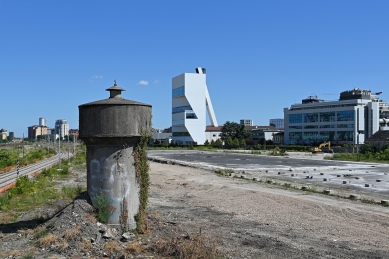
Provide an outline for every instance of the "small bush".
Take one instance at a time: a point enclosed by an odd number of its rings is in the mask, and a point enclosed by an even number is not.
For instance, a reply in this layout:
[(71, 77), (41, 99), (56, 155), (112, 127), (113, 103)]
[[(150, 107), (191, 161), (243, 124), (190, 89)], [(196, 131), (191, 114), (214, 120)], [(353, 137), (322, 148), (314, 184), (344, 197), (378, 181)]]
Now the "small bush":
[(110, 204), (110, 200), (108, 198), (105, 193), (101, 192), (95, 196), (92, 200), (93, 205), (97, 211), (97, 219), (101, 222), (105, 224), (107, 224), (110, 216), (116, 209), (115, 207)]

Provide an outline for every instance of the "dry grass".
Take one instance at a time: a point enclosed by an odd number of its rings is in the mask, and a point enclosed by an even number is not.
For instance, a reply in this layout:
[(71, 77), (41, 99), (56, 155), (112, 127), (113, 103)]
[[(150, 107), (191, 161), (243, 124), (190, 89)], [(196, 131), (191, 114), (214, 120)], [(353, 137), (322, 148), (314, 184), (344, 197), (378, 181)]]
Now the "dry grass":
[(69, 245), (67, 241), (62, 239), (61, 240), (60, 242), (57, 242), (57, 245), (59, 250), (63, 250), (67, 248), (68, 246), (69, 248)]
[(57, 240), (57, 236), (51, 234), (46, 236), (45, 236), (39, 239), (39, 242), (40, 246), (46, 247), (50, 245), (55, 243)]
[(216, 247), (216, 244), (215, 244), (203, 235), (197, 234), (188, 234), (174, 237), (166, 241), (160, 241), (155, 244), (155, 249), (158, 255), (165, 256), (172, 256), (176, 258), (185, 259), (204, 259), (221, 258), (220, 254)]
[(130, 253), (134, 253), (139, 254), (141, 253), (143, 249), (141, 248), (140, 244), (136, 243), (136, 245), (134, 242), (133, 244), (129, 244), (125, 247), (125, 251)]
[(113, 256), (118, 252), (120, 252), (121, 248), (118, 242), (114, 241), (110, 241), (105, 244), (105, 248), (108, 255)]
[(80, 225), (78, 225), (64, 232), (63, 237), (67, 240), (69, 240), (75, 237), (79, 234), (80, 234)]
[(94, 214), (89, 213), (85, 215), (85, 218), (92, 223), (97, 223), (97, 220)]
[(81, 243), (77, 245), (77, 250), (86, 253), (93, 249), (93, 246), (91, 242), (85, 238), (83, 238)]

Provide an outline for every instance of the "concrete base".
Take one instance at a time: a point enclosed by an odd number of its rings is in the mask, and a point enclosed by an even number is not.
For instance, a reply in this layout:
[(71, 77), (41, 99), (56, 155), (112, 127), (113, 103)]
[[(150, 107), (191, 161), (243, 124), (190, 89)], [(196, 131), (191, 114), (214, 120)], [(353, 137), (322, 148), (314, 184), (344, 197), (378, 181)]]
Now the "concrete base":
[(126, 224), (128, 229), (136, 229), (135, 215), (139, 212), (139, 184), (137, 180), (134, 163), (133, 152), (134, 145), (128, 146), (124, 144), (108, 146), (106, 145), (87, 145), (87, 190), (89, 195), (92, 199), (101, 193), (105, 194), (110, 205), (111, 214), (107, 224), (120, 226), (121, 218), (127, 217)]

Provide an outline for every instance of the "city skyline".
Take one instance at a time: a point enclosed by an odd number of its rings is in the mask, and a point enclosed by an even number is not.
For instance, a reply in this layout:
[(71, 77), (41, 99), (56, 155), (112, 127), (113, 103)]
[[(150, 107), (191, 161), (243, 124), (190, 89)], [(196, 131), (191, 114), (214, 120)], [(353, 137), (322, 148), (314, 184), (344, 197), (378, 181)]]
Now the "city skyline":
[(206, 1), (192, 2), (132, 2), (120, 1), (109, 3), (103, 1), (63, 2), (15, 1), (2, 0), (0, 4), (0, 33), (2, 37), (0, 45), (0, 80), (3, 112), (0, 117), (0, 127), (20, 137), (28, 132), (26, 127), (37, 124), (37, 118), (44, 117), (51, 128), (59, 118), (65, 118), (72, 128), (78, 128), (78, 105), (107, 98), (103, 91), (113, 85), (113, 79), (126, 90), (123, 94), (124, 98), (153, 105), (153, 127), (163, 129), (171, 126), (171, 78), (184, 72), (193, 73), (195, 67), (207, 68), (207, 83), (220, 126), (227, 120), (238, 122), (243, 118), (252, 119), (256, 125), (268, 125), (270, 118), (283, 118), (283, 109), (311, 95), (316, 95), (323, 100), (336, 100), (342, 91), (357, 88), (380, 92), (382, 100), (389, 100), (388, 86), (389, 76), (388, 52), (389, 36), (385, 32), (389, 24), (389, 18), (385, 12), (389, 9), (388, 1), (313, 1), (247, 1), (239, 4), (235, 1), (225, 1), (221, 4)]

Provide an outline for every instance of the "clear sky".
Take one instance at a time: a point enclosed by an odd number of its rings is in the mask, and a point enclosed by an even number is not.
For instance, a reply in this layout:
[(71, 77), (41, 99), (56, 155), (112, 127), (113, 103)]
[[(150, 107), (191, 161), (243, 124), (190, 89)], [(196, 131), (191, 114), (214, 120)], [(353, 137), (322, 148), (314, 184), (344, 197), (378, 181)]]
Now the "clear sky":
[(283, 118), (283, 109), (311, 95), (328, 100), (338, 99), (340, 92), (356, 87), (384, 93), (380, 97), (389, 102), (389, 1), (347, 1), (298, 1), (263, 1), (259, 0), (245, 1), (199, 1), (168, 0), (143, 1), (15, 0), (0, 0), (0, 127), (15, 132), (17, 138), (27, 133), (27, 126), (38, 124), (40, 116), (46, 118), (49, 127), (53, 127), (56, 119), (67, 119), (71, 128), (78, 128), (78, 104), (109, 98), (105, 89), (113, 85), (113, 79), (127, 91), (122, 94), (124, 98), (153, 105), (153, 127), (162, 128), (171, 126), (171, 78), (185, 72), (194, 72), (198, 66), (207, 68), (207, 84), (219, 124), (240, 119), (253, 119), (255, 125), (268, 125), (270, 118)]

